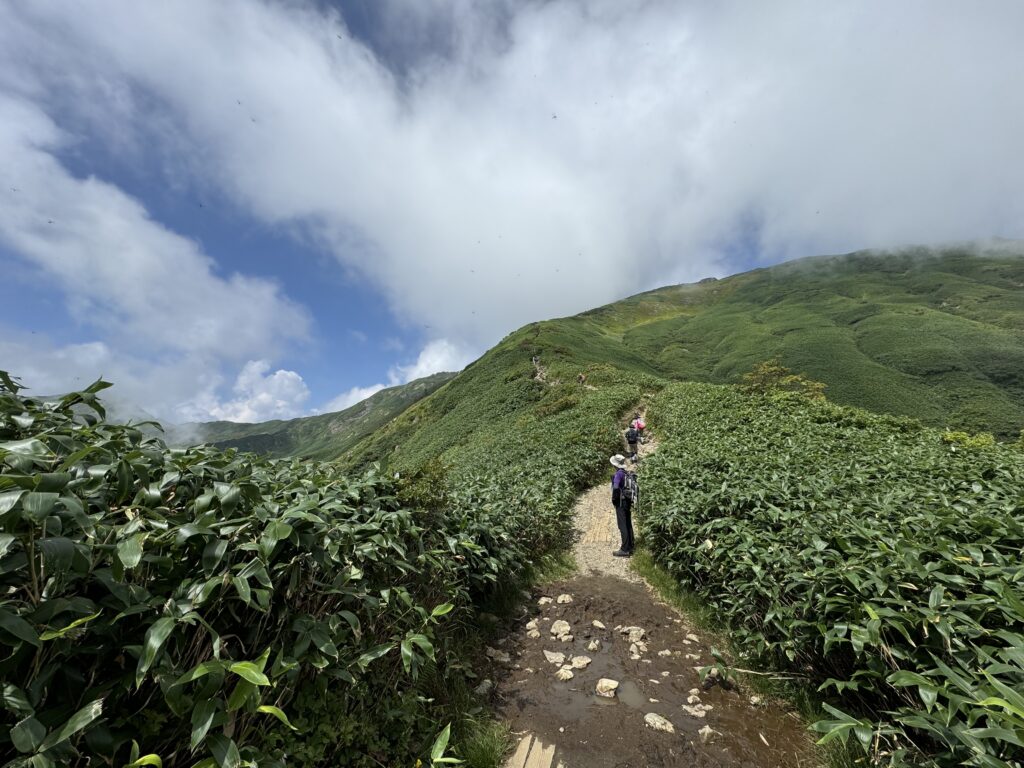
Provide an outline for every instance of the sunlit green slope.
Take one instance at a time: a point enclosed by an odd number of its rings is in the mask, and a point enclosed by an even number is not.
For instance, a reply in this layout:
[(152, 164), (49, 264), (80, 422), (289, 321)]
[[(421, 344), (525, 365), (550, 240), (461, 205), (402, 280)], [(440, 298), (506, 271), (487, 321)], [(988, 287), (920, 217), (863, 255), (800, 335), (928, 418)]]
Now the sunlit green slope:
[[(602, 388), (633, 383), (653, 393), (670, 380), (734, 383), (758, 361), (777, 356), (785, 366), (826, 383), (828, 399), (877, 411), (915, 417), (928, 424), (1017, 436), (1024, 424), (1024, 259), (1004, 249), (976, 255), (960, 250), (931, 251), (920, 249), (896, 254), (867, 253), (807, 259), (716, 280), (659, 289), (578, 315), (529, 325), (508, 336), (446, 386), (364, 440), (344, 460), (351, 466), (384, 459), (399, 467), (414, 466), (442, 454), (460, 464), (487, 456), (487, 447), (528, 426), (533, 439), (543, 441), (546, 430), (558, 428), (551, 414), (598, 401)], [(531, 362), (538, 357), (543, 374)]]

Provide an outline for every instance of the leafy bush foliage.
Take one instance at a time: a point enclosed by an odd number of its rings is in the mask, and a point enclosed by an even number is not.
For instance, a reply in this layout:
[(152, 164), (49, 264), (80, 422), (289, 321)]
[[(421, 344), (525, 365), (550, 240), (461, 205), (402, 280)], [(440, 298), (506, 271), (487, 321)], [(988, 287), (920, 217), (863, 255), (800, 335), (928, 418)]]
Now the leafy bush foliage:
[(360, 477), (341, 476), (333, 466), (311, 462), (276, 462), (209, 449), (170, 450), (141, 428), (107, 423), (97, 395), (105, 383), (52, 401), (27, 397), (7, 374), (0, 372), (0, 672), (3, 684), (0, 750), (14, 758), (12, 765), (40, 768), (90, 759), (94, 765), (280, 765), (286, 752), (289, 764), (376, 765), (426, 756), (439, 725), (437, 707), (418, 692), (416, 680), (422, 669), (447, 670), (447, 649), (470, 614), (473, 600), (517, 573), (557, 537), (532, 498), (484, 478), (468, 481), (436, 503), (419, 505), (417, 494), (372, 470)]
[(662, 392), (649, 411), (649, 422), (658, 425), (663, 445), (641, 468), (647, 493), (642, 535), (657, 561), (715, 606), (733, 628), (735, 643), (745, 654), (813, 681), (831, 698), (829, 719), (815, 725), (825, 739), (855, 737), (876, 764), (1019, 766), (1024, 758), (1024, 508), (1021, 503), (1024, 456), (1009, 447), (988, 445), (985, 450), (961, 450), (961, 441), (943, 442), (935, 429), (909, 429), (905, 421), (792, 397), (773, 400), (747, 397), (735, 390), (701, 385), (675, 385)]
[(757, 363), (751, 371), (742, 376), (742, 390), (749, 394), (756, 394), (767, 395), (783, 392), (793, 392), (814, 400), (823, 400), (826, 386), (823, 382), (814, 381), (800, 374), (795, 374), (780, 363), (778, 359), (773, 359)]

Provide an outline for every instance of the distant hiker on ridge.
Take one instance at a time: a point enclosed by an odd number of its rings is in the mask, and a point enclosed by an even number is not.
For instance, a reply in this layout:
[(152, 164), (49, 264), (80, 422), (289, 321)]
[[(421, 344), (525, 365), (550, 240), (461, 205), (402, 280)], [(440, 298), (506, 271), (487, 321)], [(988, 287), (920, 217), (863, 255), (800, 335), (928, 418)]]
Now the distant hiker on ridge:
[(635, 473), (628, 471), (625, 458), (620, 453), (610, 457), (610, 462), (616, 469), (612, 482), (612, 503), (616, 510), (617, 523), (620, 534), (621, 543), (620, 548), (612, 553), (615, 557), (628, 557), (633, 554), (634, 544), (634, 534), (631, 516), (632, 507), (638, 493)]

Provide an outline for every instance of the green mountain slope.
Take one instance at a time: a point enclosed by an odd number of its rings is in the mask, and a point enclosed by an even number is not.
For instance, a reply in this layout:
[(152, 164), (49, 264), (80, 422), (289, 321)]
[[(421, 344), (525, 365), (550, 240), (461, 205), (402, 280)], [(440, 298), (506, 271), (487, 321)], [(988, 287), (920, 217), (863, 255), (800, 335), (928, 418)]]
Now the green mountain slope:
[[(531, 324), (505, 338), (443, 389), (419, 403), (362, 442), (344, 462), (349, 465), (387, 459), (398, 467), (414, 467), (440, 454), (460, 465), (513, 432), (528, 430), (542, 441), (546, 416), (587, 403), (599, 388), (639, 379), (645, 392), (654, 392), (670, 380), (734, 383), (758, 361), (777, 356), (785, 366), (826, 383), (831, 401), (919, 419), (927, 424), (1016, 436), (1024, 426), (1024, 258), (1003, 248), (976, 255), (962, 249), (918, 250), (810, 258), (723, 279), (662, 288), (575, 316)], [(539, 357), (543, 378), (534, 367), (532, 358)], [(576, 381), (580, 372), (587, 376), (585, 386)]]
[(189, 425), (199, 436), (191, 441), (209, 443), (221, 448), (236, 448), (273, 457), (295, 456), (322, 459), (335, 458), (392, 419), (414, 403), (435, 391), (454, 377), (454, 373), (439, 373), (406, 384), (381, 390), (365, 400), (342, 411), (290, 420), (278, 420), (253, 424), (247, 424), (223, 421)]

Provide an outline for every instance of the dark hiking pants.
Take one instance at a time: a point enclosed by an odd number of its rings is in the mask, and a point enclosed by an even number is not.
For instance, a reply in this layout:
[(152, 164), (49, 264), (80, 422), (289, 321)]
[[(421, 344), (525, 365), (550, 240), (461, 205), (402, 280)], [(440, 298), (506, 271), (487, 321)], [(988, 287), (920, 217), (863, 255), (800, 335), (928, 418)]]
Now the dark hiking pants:
[(634, 535), (631, 512), (631, 502), (622, 502), (616, 508), (617, 525), (620, 533), (621, 543), (621, 550), (625, 552), (632, 552), (634, 548)]

